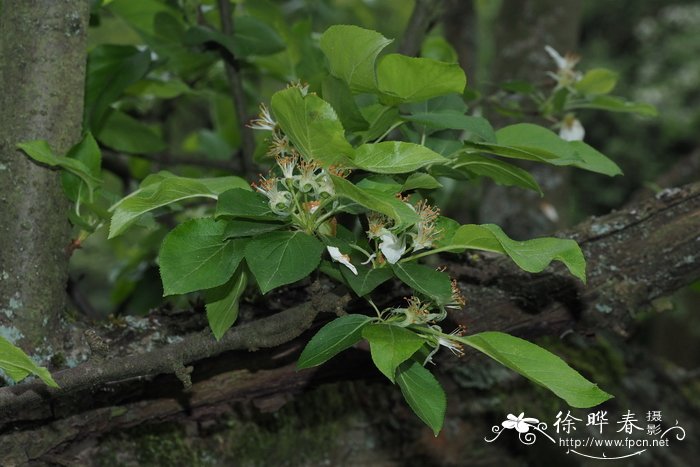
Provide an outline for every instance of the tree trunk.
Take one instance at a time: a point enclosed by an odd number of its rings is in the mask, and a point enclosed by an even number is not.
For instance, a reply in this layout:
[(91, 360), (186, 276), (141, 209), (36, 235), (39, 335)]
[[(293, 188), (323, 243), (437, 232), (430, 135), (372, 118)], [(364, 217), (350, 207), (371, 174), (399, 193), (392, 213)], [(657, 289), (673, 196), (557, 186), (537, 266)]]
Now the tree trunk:
[(47, 140), (57, 153), (63, 153), (79, 140), (81, 130), (85, 68), (85, 57), (89, 4), (87, 0), (3, 0), (0, 4), (0, 143), (0, 286), (0, 331), (4, 337), (39, 356), (52, 353), (51, 345), (58, 345), (46, 334), (47, 329), (55, 329), (65, 306), (70, 226), (67, 220), (67, 204), (61, 188), (59, 173), (36, 164), (16, 148), (17, 143), (41, 139)]

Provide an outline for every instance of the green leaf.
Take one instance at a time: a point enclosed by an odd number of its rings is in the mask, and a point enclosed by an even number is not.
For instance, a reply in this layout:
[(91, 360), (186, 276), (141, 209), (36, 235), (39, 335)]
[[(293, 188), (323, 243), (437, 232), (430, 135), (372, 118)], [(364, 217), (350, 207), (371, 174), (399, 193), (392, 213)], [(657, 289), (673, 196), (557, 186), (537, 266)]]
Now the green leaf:
[(388, 54), (380, 61), (377, 67), (377, 76), (379, 89), (390, 103), (416, 102), (452, 93), (462, 94), (466, 85), (466, 78), (463, 70), (458, 64), (441, 62), (426, 58), (413, 58), (398, 54)]
[(645, 116), (656, 117), (658, 113), (655, 107), (649, 104), (628, 101), (620, 97), (604, 95), (597, 95), (588, 101), (577, 103), (567, 106), (567, 109), (579, 109), (583, 108), (607, 110), (613, 112), (619, 112), (634, 113)]
[(331, 74), (345, 81), (354, 92), (372, 92), (377, 90), (377, 83), (375, 69), (376, 56), (393, 40), (387, 39), (377, 32), (350, 25), (336, 25), (328, 28), (322, 35), (320, 39), (320, 47), (328, 61)]
[(361, 142), (366, 142), (375, 140), (379, 138), (396, 125), (402, 122), (397, 108), (374, 103), (360, 108), (360, 112), (369, 123), (369, 127), (366, 131), (357, 133), (361, 136)]
[(235, 176), (194, 179), (174, 176), (167, 173), (161, 173), (147, 178), (142, 184), (140, 188), (121, 200), (110, 208), (113, 213), (110, 228), (109, 238), (113, 238), (120, 234), (140, 216), (145, 213), (172, 203), (198, 197), (218, 198), (219, 194), (233, 187), (237, 187), (251, 190), (245, 179)]
[(343, 127), (334, 110), (330, 104), (314, 94), (303, 96), (298, 88), (292, 87), (273, 94), (271, 101), (271, 107), (279, 125), (295, 146), (306, 158), (318, 162), (321, 166), (339, 165), (350, 167), (353, 154), (353, 148), (345, 138)]
[(352, 346), (362, 338), (362, 330), (372, 319), (363, 315), (349, 314), (338, 318), (324, 326), (309, 342), (300, 356), (297, 366), (300, 369), (308, 368), (322, 364), (342, 351)]
[(477, 143), (466, 141), (464, 146), (485, 152), (506, 157), (544, 162), (555, 165), (563, 166), (572, 165), (587, 170), (608, 175), (616, 175), (621, 173), (619, 167), (606, 157), (585, 143), (578, 141), (566, 141), (553, 132), (541, 126), (524, 123), (504, 127), (496, 132), (497, 143)]
[(364, 144), (358, 147), (355, 151), (354, 165), (370, 172), (392, 174), (412, 172), (427, 165), (447, 162), (444, 157), (425, 147), (417, 144), (395, 141), (388, 141), (374, 144)]
[(613, 90), (618, 80), (618, 74), (611, 70), (602, 68), (596, 68), (588, 71), (585, 74), (574, 86), (576, 90), (584, 94), (607, 94)]
[(239, 188), (234, 188), (220, 194), (217, 203), (215, 217), (227, 216), (250, 219), (268, 221), (278, 221), (284, 218), (271, 211), (268, 198), (262, 194)]
[(406, 401), (417, 416), (433, 430), (436, 437), (440, 431), (444, 422), (446, 407), (446, 398), (444, 390), (432, 374), (419, 363), (415, 361), (408, 361), (400, 366), (396, 376), (396, 380)]
[(372, 359), (376, 366), (390, 381), (395, 382), (395, 375), (397, 367), (410, 358), (424, 344), (425, 340), (415, 333), (404, 328), (388, 324), (371, 324), (364, 327), (362, 331), (362, 336), (369, 341)]
[(277, 230), (286, 226), (286, 224), (276, 222), (252, 221), (241, 219), (233, 219), (233, 220), (226, 222), (226, 227), (224, 231), (224, 238), (228, 239), (232, 238), (253, 236)]
[(323, 99), (332, 105), (338, 115), (344, 128), (349, 131), (362, 131), (368, 129), (369, 124), (360, 111), (348, 86), (344, 81), (329, 75), (323, 80), (322, 87)]
[[(88, 132), (79, 143), (72, 147), (66, 155), (67, 158), (74, 159), (83, 163), (93, 177), (100, 180), (101, 174), (101, 152), (92, 134)], [(61, 181), (63, 189), (69, 199), (75, 202), (79, 201), (86, 202), (90, 202), (90, 188), (87, 183), (77, 176), (67, 171), (61, 172)]]
[(112, 103), (119, 99), (127, 88), (141, 79), (147, 74), (151, 62), (149, 50), (139, 51), (136, 47), (117, 45), (100, 45), (91, 50), (88, 56), (86, 76), (84, 123), (87, 128), (94, 132), (98, 132), (103, 122), (103, 118), (109, 110)]
[(373, 190), (360, 188), (345, 179), (331, 175), (337, 195), (343, 198), (349, 199), (368, 209), (384, 214), (395, 220), (398, 225), (403, 226), (409, 226), (414, 224), (419, 220), (419, 216), (415, 211), (393, 195)]
[(454, 234), (449, 244), (440, 248), (444, 251), (462, 252), (466, 249), (474, 249), (506, 254), (523, 270), (534, 273), (543, 271), (552, 261), (557, 260), (563, 262), (570, 272), (585, 283), (585, 260), (582, 252), (576, 242), (572, 240), (547, 237), (523, 241), (516, 241), (509, 238), (498, 225), (491, 224), (482, 225), (462, 225)]
[(343, 277), (353, 291), (359, 296), (364, 296), (370, 293), (377, 287), (388, 280), (394, 275), (392, 270), (386, 267), (380, 268), (371, 268), (361, 265), (356, 266), (358, 273), (357, 275), (353, 274), (348, 268), (344, 267), (340, 269)]
[(542, 194), (540, 187), (532, 175), (528, 172), (518, 167), (499, 160), (472, 153), (467, 153), (463, 152), (454, 158), (454, 162), (450, 164), (452, 168), (467, 172), (469, 174), (479, 176), (485, 176), (490, 178), (500, 185), (509, 186), (517, 186), (535, 191)]
[(47, 386), (55, 388), (59, 387), (48, 370), (35, 364), (29, 356), (20, 349), (1, 336), (0, 337), (0, 368), (11, 378), (17, 383), (31, 374), (39, 377)]
[(234, 323), (238, 315), (239, 309), (239, 300), (245, 290), (247, 283), (247, 276), (240, 267), (230, 280), (225, 284), (219, 287), (205, 291), (207, 319), (210, 327), (216, 339), (219, 341), (224, 334)]
[(164, 289), (164, 296), (191, 292), (216, 287), (225, 283), (231, 278), (243, 257), (247, 239), (224, 240), (225, 223), (211, 218), (201, 218), (187, 221), (170, 231), (163, 241), (159, 256), (160, 271)]
[(115, 110), (105, 116), (100, 130), (96, 135), (98, 140), (105, 145), (117, 151), (134, 154), (151, 154), (163, 151), (167, 146), (162, 138), (153, 128), (126, 114), (120, 111)]
[(400, 191), (407, 191), (419, 189), (427, 189), (429, 190), (441, 188), (444, 186), (432, 176), (426, 173), (420, 172), (416, 172), (409, 175), (409, 176), (404, 183)]
[(441, 110), (429, 112), (419, 112), (403, 117), (405, 121), (409, 121), (438, 129), (451, 129), (467, 131), (466, 139), (475, 140), (482, 140), (486, 142), (496, 142), (495, 133), (490, 123), (484, 117), (471, 116), (465, 115), (464, 112), (456, 110)]
[(545, 349), (525, 340), (499, 332), (485, 332), (461, 338), (460, 341), (482, 352), (534, 382), (547, 388), (566, 401), (570, 406), (578, 408), (587, 408), (595, 406), (611, 398), (611, 396), (586, 379), (564, 362), (561, 358)]
[(255, 277), (263, 294), (277, 287), (297, 281), (306, 277), (318, 266), (324, 247), (322, 243), (315, 238), (300, 231), (283, 231), (262, 234), (252, 239), (244, 250), (247, 263)]
[(52, 167), (59, 167), (76, 176), (86, 184), (90, 193), (94, 192), (101, 184), (101, 179), (93, 173), (92, 169), (80, 160), (73, 158), (60, 156), (56, 156), (47, 142), (43, 140), (27, 142), (17, 144), (17, 147), (23, 151), (30, 157), (36, 161)]
[(450, 278), (448, 274), (437, 271), (429, 267), (414, 263), (408, 262), (399, 262), (390, 266), (398, 278), (417, 292), (427, 297), (433, 301), (438, 305), (444, 305), (452, 302), (452, 291)]
[(286, 47), (285, 43), (276, 31), (266, 23), (253, 16), (247, 15), (235, 16), (234, 35), (234, 55), (237, 57), (247, 57), (253, 55), (270, 55), (284, 50)]

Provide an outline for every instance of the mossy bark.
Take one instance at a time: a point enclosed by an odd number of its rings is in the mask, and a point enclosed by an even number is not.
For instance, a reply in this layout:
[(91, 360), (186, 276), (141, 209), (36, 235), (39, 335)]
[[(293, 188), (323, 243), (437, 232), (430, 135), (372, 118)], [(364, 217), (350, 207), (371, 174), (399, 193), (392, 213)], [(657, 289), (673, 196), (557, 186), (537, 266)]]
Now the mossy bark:
[(63, 153), (79, 140), (82, 118), (89, 5), (88, 0), (3, 0), (0, 4), (0, 143), (0, 332), (30, 352), (46, 340), (47, 330), (55, 328), (65, 303), (70, 226), (67, 219), (67, 204), (61, 189), (59, 173), (35, 163), (15, 147), (19, 142), (43, 139), (48, 141), (57, 153)]

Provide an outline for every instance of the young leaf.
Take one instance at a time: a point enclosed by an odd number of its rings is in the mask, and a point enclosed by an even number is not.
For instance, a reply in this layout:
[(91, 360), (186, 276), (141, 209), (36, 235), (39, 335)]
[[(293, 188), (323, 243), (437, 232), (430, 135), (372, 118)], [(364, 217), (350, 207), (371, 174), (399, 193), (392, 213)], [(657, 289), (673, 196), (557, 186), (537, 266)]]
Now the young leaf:
[(241, 218), (265, 221), (278, 221), (283, 219), (283, 217), (272, 212), (268, 200), (263, 194), (239, 188), (234, 188), (221, 193), (219, 196), (216, 207), (215, 217), (228, 216), (236, 218)]
[(581, 141), (570, 141), (568, 143), (571, 148), (584, 162), (574, 162), (572, 165), (586, 170), (610, 176), (622, 175), (622, 171), (618, 165), (610, 159), (589, 145)]
[(47, 386), (55, 388), (59, 387), (52, 377), (51, 373), (45, 368), (39, 366), (26, 354), (19, 348), (15, 346), (0, 335), (0, 368), (11, 378), (17, 382), (22, 380), (31, 374), (38, 376)]
[(167, 146), (164, 140), (158, 132), (146, 124), (134, 118), (123, 112), (117, 110), (113, 110), (106, 114), (100, 129), (96, 134), (97, 139), (103, 144), (117, 151), (134, 154), (151, 154), (163, 151)]
[(318, 163), (323, 166), (338, 165), (346, 167), (352, 167), (353, 148), (345, 138), (344, 129), (334, 110), (329, 103), (314, 94), (303, 96), (298, 88), (292, 87), (273, 94), (271, 101), (271, 108), (279, 125), (295, 146), (305, 157)]
[(576, 90), (584, 94), (607, 94), (613, 90), (617, 82), (618, 74), (610, 70), (602, 68), (596, 68), (587, 71), (585, 74), (574, 86)]
[(341, 272), (343, 277), (353, 291), (359, 296), (367, 295), (377, 287), (391, 278), (394, 274), (390, 268), (370, 268), (365, 266), (357, 265), (357, 275), (353, 274), (348, 268), (341, 268)]
[(516, 241), (509, 238), (499, 226), (493, 224), (475, 225), (462, 225), (454, 234), (448, 245), (440, 247), (443, 251), (461, 252), (467, 249), (475, 249), (506, 254), (522, 269), (529, 272), (541, 272), (554, 260), (562, 261), (572, 274), (585, 282), (585, 260), (578, 244), (574, 240), (546, 237), (523, 241)]
[(411, 360), (401, 365), (398, 369), (396, 376), (396, 380), (406, 401), (417, 416), (433, 430), (435, 437), (439, 434), (444, 421), (446, 408), (446, 398), (444, 390), (434, 376), (418, 362)]
[(225, 228), (225, 223), (211, 218), (201, 218), (187, 221), (173, 229), (164, 239), (159, 256), (159, 264), (164, 290), (164, 295), (181, 294), (203, 289), (208, 289), (222, 285), (230, 279), (243, 257), (246, 239), (224, 240), (223, 235)]
[(518, 167), (499, 160), (468, 152), (463, 152), (454, 157), (454, 162), (450, 164), (452, 168), (467, 172), (472, 175), (489, 177), (498, 184), (506, 186), (517, 186), (535, 191), (542, 194), (540, 187), (532, 175), (528, 172)]
[(415, 224), (419, 219), (418, 214), (404, 203), (392, 195), (378, 191), (360, 188), (345, 179), (331, 175), (337, 195), (341, 197), (349, 199), (368, 209), (382, 213), (395, 220), (399, 225), (408, 226)]
[(266, 233), (253, 238), (248, 244), (245, 250), (245, 255), (247, 263), (255, 277), (263, 294), (277, 287), (297, 281), (307, 276), (318, 266), (324, 247), (322, 243), (315, 238), (300, 231), (283, 231)]
[(436, 189), (444, 187), (439, 181), (432, 176), (426, 173), (420, 172), (414, 172), (407, 178), (400, 190), (401, 192), (419, 189), (430, 189), (428, 190)]
[(388, 324), (371, 324), (364, 327), (362, 331), (362, 336), (369, 341), (372, 359), (376, 366), (390, 381), (395, 382), (395, 375), (397, 367), (410, 358), (425, 342), (422, 338), (415, 333), (404, 328)]
[(94, 174), (90, 167), (80, 160), (72, 158), (55, 155), (53, 151), (47, 142), (43, 140), (38, 140), (29, 142), (17, 144), (17, 147), (23, 151), (30, 157), (38, 162), (54, 167), (59, 167), (76, 176), (86, 184), (90, 192), (94, 191), (100, 186), (101, 182), (100, 178)]
[(577, 408), (587, 408), (595, 406), (613, 397), (586, 379), (564, 362), (561, 358), (539, 346), (525, 340), (506, 334), (498, 332), (485, 332), (461, 338), (460, 341), (484, 353), (502, 364), (550, 390), (563, 399), (570, 405)]
[[(91, 175), (98, 179), (100, 178), (101, 170), (101, 152), (92, 134), (88, 132), (79, 143), (72, 147), (66, 155), (67, 158), (74, 159), (83, 163)], [(63, 189), (69, 199), (73, 201), (89, 202), (89, 186), (79, 177), (67, 171), (61, 172), (61, 180)]]
[(568, 106), (567, 109), (577, 109), (581, 108), (600, 109), (615, 112), (635, 113), (644, 116), (655, 117), (659, 114), (654, 106), (646, 103), (631, 102), (619, 97), (604, 95), (597, 95), (588, 101)]
[(328, 360), (340, 352), (352, 346), (362, 338), (362, 329), (372, 320), (368, 316), (352, 314), (338, 318), (324, 326), (309, 342), (303, 351), (297, 364), (298, 369), (302, 369), (320, 365)]
[(426, 296), (439, 305), (443, 305), (452, 301), (452, 291), (450, 278), (446, 273), (437, 271), (429, 267), (414, 263), (408, 262), (405, 263), (399, 262), (391, 266), (394, 272), (399, 279), (416, 291)]
[(358, 147), (355, 152), (354, 165), (365, 170), (377, 173), (394, 174), (411, 172), (428, 165), (442, 163), (447, 161), (444, 157), (425, 147), (417, 144), (395, 141), (388, 141), (374, 144), (364, 144)]
[(232, 278), (225, 284), (219, 287), (205, 291), (207, 319), (210, 327), (216, 339), (219, 341), (224, 334), (234, 323), (238, 315), (239, 307), (239, 299), (245, 290), (247, 283), (247, 276), (240, 267)]
[(320, 39), (320, 47), (328, 60), (330, 71), (332, 75), (345, 81), (354, 92), (374, 92), (377, 88), (375, 69), (376, 56), (393, 40), (387, 39), (377, 32), (350, 25), (336, 25), (328, 28), (322, 35)]
[(248, 184), (244, 179), (235, 176), (195, 179), (173, 176), (166, 173), (162, 173), (146, 178), (140, 188), (121, 200), (110, 208), (113, 213), (110, 228), (109, 238), (113, 238), (120, 234), (140, 216), (145, 213), (172, 203), (196, 197), (205, 197), (217, 199), (219, 194), (229, 189), (236, 187), (251, 190)]
[(377, 67), (377, 78), (380, 92), (385, 96), (387, 102), (392, 103), (416, 102), (452, 93), (462, 94), (466, 85), (466, 78), (463, 70), (458, 64), (441, 62), (426, 58), (415, 58), (397, 54), (389, 54), (380, 61)]
[(323, 80), (322, 87), (323, 99), (329, 103), (334, 108), (338, 115), (344, 128), (349, 131), (362, 131), (368, 129), (369, 124), (360, 111), (348, 86), (344, 81), (329, 75)]

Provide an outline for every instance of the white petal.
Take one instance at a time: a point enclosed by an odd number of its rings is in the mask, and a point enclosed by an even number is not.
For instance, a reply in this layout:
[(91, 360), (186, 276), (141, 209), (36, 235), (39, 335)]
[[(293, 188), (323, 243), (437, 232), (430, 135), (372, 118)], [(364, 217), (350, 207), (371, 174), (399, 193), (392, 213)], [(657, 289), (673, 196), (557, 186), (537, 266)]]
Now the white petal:
[(520, 421), (515, 424), (515, 426), (516, 430), (520, 433), (527, 433), (529, 430), (529, 425)]
[(376, 258), (376, 254), (374, 253), (372, 253), (368, 258), (368, 259), (360, 264), (365, 265), (369, 263)]
[(583, 141), (585, 134), (585, 130), (580, 121), (574, 118), (573, 120), (569, 121), (565, 120), (562, 124), (559, 134), (561, 138), (567, 141)]
[(379, 246), (387, 261), (391, 264), (398, 262), (402, 255), (405, 253), (406, 249), (405, 238), (400, 242), (397, 236), (391, 233), (386, 233), (381, 235), (381, 242)]
[(330, 255), (333, 260), (340, 263), (344, 265), (349, 269), (356, 275), (358, 274), (356, 267), (349, 261), (349, 256), (342, 254), (338, 248), (331, 246), (327, 246), (327, 249)]
[(559, 69), (563, 69), (567, 68), (568, 63), (566, 59), (558, 53), (555, 49), (548, 45), (546, 45), (545, 50), (555, 62)]
[(516, 422), (511, 420), (507, 420), (502, 422), (502, 426), (507, 429), (513, 429), (515, 426), (516, 428)]

